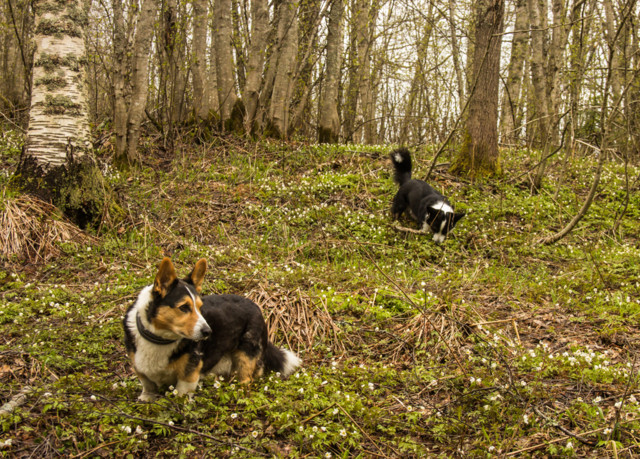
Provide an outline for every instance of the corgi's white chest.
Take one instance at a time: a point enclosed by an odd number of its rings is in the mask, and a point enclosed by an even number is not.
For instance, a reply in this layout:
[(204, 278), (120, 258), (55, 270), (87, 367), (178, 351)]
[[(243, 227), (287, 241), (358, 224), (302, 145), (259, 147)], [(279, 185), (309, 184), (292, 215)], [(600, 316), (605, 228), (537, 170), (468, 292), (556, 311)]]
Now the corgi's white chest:
[(133, 363), (136, 371), (143, 374), (158, 385), (167, 385), (176, 384), (177, 380), (177, 375), (169, 369), (170, 358), (179, 344), (179, 340), (172, 344), (162, 345), (158, 345), (150, 342), (143, 338), (137, 328), (136, 316), (144, 313), (146, 307), (151, 301), (151, 293), (152, 285), (143, 288), (134, 306), (127, 316), (127, 326), (134, 336), (136, 350)]
[(167, 385), (176, 384), (177, 380), (177, 376), (175, 372), (169, 370), (169, 360), (175, 349), (178, 344), (162, 345), (157, 345), (147, 342), (142, 337), (137, 337), (137, 349), (135, 354), (134, 363), (135, 369), (159, 385)]

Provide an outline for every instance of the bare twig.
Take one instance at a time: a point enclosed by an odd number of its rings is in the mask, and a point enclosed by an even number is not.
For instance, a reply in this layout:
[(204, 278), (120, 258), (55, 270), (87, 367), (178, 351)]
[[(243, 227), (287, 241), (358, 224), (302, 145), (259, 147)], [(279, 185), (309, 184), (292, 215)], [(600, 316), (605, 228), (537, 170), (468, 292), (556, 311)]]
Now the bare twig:
[(88, 451), (85, 451), (72, 457), (73, 459), (77, 459), (86, 457), (99, 450), (100, 449), (119, 443), (122, 440), (114, 440), (116, 441), (106, 442), (108, 443), (103, 443), (92, 449)]
[[(362, 433), (384, 456), (384, 451), (380, 447), (368, 434), (353, 418), (346, 409), (343, 408), (340, 404), (336, 403), (336, 405), (350, 420)], [(395, 457), (403, 457), (400, 453), (389, 445), (386, 445), (391, 449), (395, 455)]]
[[(560, 437), (556, 438), (547, 442), (541, 443), (514, 451), (505, 454), (506, 457), (517, 456), (527, 452), (529, 452), (546, 447), (546, 446), (564, 441), (572, 436), (567, 435)], [(592, 434), (604, 431), (607, 427), (603, 427), (582, 433), (582, 435), (592, 435)]]
[(336, 403), (332, 403), (332, 404), (328, 406), (322, 410), (307, 418), (301, 421), (300, 424), (304, 424), (325, 412), (336, 405)]
[(575, 439), (588, 446), (596, 448), (597, 444), (593, 442), (588, 440), (582, 436), (574, 433), (570, 431), (562, 426), (556, 421), (550, 418), (543, 413), (538, 408), (534, 406), (533, 411), (539, 416), (544, 419), (559, 430), (566, 434), (568, 436)]
[(259, 452), (259, 451), (236, 444), (229, 441), (225, 441), (200, 431), (174, 425), (160, 421), (148, 418), (145, 418), (128, 414), (123, 411), (114, 405), (116, 409), (118, 409), (119, 413), (104, 413), (104, 415), (115, 416), (121, 416), (146, 423), (154, 424), (169, 428), (168, 429), (191, 433), (203, 438), (209, 439), (218, 443), (237, 448), (259, 456), (268, 456), (267, 454)]
[(611, 440), (613, 433), (617, 430), (619, 423), (620, 419), (620, 415), (624, 405), (626, 399), (629, 395), (632, 383), (636, 378), (633, 377), (637, 361), (637, 354), (634, 354), (633, 362), (629, 371), (629, 378), (626, 385), (624, 393), (620, 401), (620, 406), (614, 405), (616, 412), (614, 420), (612, 424), (613, 426), (609, 435), (609, 440)]

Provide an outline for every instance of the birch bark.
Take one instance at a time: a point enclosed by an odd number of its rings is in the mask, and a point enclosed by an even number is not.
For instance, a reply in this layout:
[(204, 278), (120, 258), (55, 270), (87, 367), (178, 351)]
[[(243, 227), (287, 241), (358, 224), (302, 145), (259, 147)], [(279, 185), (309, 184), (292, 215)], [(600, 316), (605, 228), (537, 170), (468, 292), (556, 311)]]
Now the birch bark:
[(34, 195), (57, 206), (72, 220), (82, 228), (100, 221), (104, 204), (104, 186), (101, 173), (88, 153), (91, 146), (85, 78), (83, 68), (86, 61), (84, 35), (88, 20), (86, 3), (81, 0), (70, 0), (63, 3), (51, 0), (33, 1), (35, 17), (34, 32), (35, 49), (29, 125), (24, 149), (13, 180), (23, 192)]
[(85, 45), (83, 37), (83, 25), (71, 20), (77, 10), (81, 10), (81, 1), (74, 0), (52, 9), (48, 1), (35, 2), (35, 48), (31, 104), (25, 151), (26, 156), (32, 156), (45, 170), (52, 167), (65, 165), (68, 155), (82, 156), (89, 146), (89, 131), (87, 97), (84, 80), (83, 62), (85, 57)]

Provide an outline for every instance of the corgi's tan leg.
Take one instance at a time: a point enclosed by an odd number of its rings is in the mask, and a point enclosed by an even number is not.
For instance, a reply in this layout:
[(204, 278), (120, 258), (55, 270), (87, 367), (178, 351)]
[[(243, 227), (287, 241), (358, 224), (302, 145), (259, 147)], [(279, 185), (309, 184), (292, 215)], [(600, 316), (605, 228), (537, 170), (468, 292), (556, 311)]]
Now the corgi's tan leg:
[(247, 354), (241, 351), (235, 352), (233, 357), (234, 369), (240, 384), (246, 384), (250, 383), (253, 379), (254, 375), (256, 371), (258, 360), (257, 358), (248, 356)]
[(200, 371), (202, 367), (202, 361), (200, 361), (194, 366), (193, 362), (189, 354), (186, 354), (180, 358), (169, 366), (177, 373), (177, 381), (176, 388), (179, 395), (185, 395), (183, 394), (194, 392), (197, 386), (200, 376)]

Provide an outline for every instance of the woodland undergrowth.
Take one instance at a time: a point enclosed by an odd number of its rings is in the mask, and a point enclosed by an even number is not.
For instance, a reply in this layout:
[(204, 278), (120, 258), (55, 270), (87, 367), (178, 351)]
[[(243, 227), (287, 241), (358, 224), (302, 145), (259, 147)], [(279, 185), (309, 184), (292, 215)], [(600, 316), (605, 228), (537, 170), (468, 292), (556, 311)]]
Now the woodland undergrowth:
[[(442, 246), (427, 236), (404, 231), (390, 220), (389, 208), (396, 186), (392, 180), (388, 146), (321, 146), (298, 143), (247, 143), (223, 137), (206, 144), (181, 148), (170, 158), (148, 148), (145, 163), (126, 176), (104, 165), (111, 195), (123, 212), (104, 215), (102, 225), (89, 234), (71, 229), (55, 211), (7, 189), (8, 173), (1, 174), (0, 283), (0, 404), (13, 404), (0, 415), (0, 455), (8, 457), (452, 457), (554, 456), (631, 457), (640, 453), (640, 393), (637, 356), (640, 343), (640, 274), (638, 168), (611, 156), (596, 198), (588, 214), (568, 236), (554, 245), (540, 245), (536, 241), (562, 228), (578, 210), (589, 187), (596, 159), (587, 152), (566, 152), (555, 158), (540, 192), (531, 194), (529, 178), (535, 167), (530, 151), (502, 150), (503, 176), (470, 184), (448, 173), (446, 163), (435, 168), (430, 181), (467, 215)], [(244, 388), (232, 380), (205, 378), (192, 399), (175, 395), (171, 386), (157, 403), (137, 403), (140, 385), (124, 352), (121, 318), (139, 291), (153, 280), (158, 262), (167, 255), (185, 276), (201, 256), (210, 262), (203, 293), (234, 293), (248, 296), (262, 307), (272, 340), (300, 354), (303, 368), (284, 382), (272, 374)], [(5, 135), (0, 143), (0, 160), (9, 171), (19, 155), (20, 143)], [(422, 148), (414, 153), (415, 178), (426, 175), (434, 150)]]

